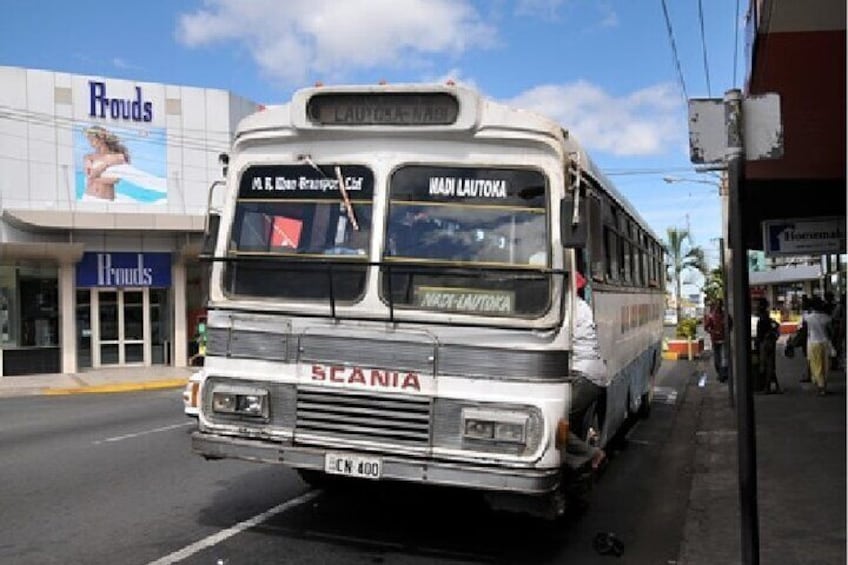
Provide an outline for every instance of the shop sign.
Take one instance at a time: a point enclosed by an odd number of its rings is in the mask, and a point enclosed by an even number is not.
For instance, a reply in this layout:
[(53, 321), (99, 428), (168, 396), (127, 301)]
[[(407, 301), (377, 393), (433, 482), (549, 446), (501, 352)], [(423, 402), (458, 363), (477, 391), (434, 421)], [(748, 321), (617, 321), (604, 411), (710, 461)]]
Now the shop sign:
[(839, 218), (826, 218), (792, 219), (777, 220), (764, 222), (764, 246), (766, 257), (793, 255), (818, 255), (838, 253), (845, 253), (846, 247), (845, 217)]
[(77, 266), (77, 287), (171, 287), (171, 253), (94, 252), (86, 252)]
[(151, 101), (143, 99), (142, 87), (134, 86), (134, 96), (130, 98), (111, 97), (107, 95), (106, 82), (96, 81), (89, 81), (89, 117), (131, 120), (135, 122), (151, 122), (153, 118), (153, 105)]

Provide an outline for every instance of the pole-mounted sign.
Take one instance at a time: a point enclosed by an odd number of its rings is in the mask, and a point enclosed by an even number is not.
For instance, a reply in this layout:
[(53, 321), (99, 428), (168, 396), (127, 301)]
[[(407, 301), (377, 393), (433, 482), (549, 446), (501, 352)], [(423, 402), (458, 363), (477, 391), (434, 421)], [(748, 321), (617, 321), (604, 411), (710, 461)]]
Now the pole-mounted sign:
[(820, 255), (842, 253), (846, 253), (846, 235), (844, 223), (844, 218), (833, 218), (782, 219), (763, 222), (763, 231), (765, 255), (769, 257), (792, 255)]
[[(744, 138), (744, 147), (745, 159), (749, 161), (775, 159), (783, 156), (783, 132), (780, 109), (780, 99), (778, 94), (769, 93), (762, 95), (747, 97), (742, 100), (742, 134)], [(689, 99), (689, 123), (690, 159), (692, 163), (704, 165), (723, 165), (726, 157), (727, 143), (726, 107), (723, 99)]]

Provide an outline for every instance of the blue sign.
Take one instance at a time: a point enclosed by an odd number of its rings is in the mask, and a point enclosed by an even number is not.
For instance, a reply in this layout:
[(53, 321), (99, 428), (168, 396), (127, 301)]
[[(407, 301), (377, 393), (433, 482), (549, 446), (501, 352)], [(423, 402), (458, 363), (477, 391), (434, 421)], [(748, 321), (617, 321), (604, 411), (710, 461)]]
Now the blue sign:
[(76, 287), (171, 287), (171, 253), (165, 253), (96, 252), (85, 252), (81, 260), (77, 265)]
[(89, 81), (90, 91), (90, 107), (89, 116), (93, 117), (131, 120), (135, 122), (151, 122), (153, 118), (153, 106), (151, 101), (144, 101), (142, 97), (142, 90), (140, 86), (135, 86), (135, 95), (134, 99), (111, 98), (107, 95), (105, 82)]

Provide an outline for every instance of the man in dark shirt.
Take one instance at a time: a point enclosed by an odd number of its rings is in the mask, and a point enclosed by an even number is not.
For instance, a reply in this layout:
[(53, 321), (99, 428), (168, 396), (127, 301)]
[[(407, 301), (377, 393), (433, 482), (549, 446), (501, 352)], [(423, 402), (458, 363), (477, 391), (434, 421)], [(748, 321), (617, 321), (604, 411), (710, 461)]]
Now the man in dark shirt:
[(759, 392), (770, 393), (783, 393), (776, 375), (775, 355), (777, 338), (779, 334), (779, 325), (770, 316), (768, 299), (760, 298), (758, 304), (757, 312), (759, 316), (757, 324), (756, 339), (759, 361), (760, 383), (764, 384)]
[(710, 305), (704, 321), (704, 329), (709, 334), (712, 347), (714, 366), (719, 382), (726, 382), (728, 377), (727, 365), (725, 361), (725, 351), (724, 347), (725, 337), (725, 313), (723, 307), (723, 300), (717, 297)]

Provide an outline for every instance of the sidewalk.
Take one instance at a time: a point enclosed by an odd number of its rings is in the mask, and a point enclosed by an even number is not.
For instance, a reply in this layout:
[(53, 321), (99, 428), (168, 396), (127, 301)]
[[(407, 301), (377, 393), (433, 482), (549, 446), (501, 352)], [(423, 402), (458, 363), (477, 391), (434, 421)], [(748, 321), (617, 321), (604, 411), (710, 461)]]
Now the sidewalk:
[(166, 388), (178, 388), (185, 385), (190, 375), (200, 368), (194, 367), (149, 366), (143, 367), (102, 368), (75, 373), (53, 374), (43, 374), (20, 376), (0, 376), (0, 397), (63, 394), (121, 392), (137, 390), (146, 390)]
[[(831, 372), (828, 385), (830, 395), (820, 398), (811, 384), (798, 382), (806, 359), (801, 355), (789, 360), (783, 356), (784, 336), (778, 343), (777, 372), (784, 394), (754, 394), (760, 564), (846, 564), (846, 388), (845, 369)], [(697, 446), (683, 542), (677, 564), (682, 565), (704, 565), (742, 563), (741, 544), (736, 412), (729, 404), (728, 385), (716, 382), (711, 357), (699, 365), (706, 368), (708, 379), (703, 388), (693, 383), (687, 393), (700, 396), (700, 420), (695, 439)]]

